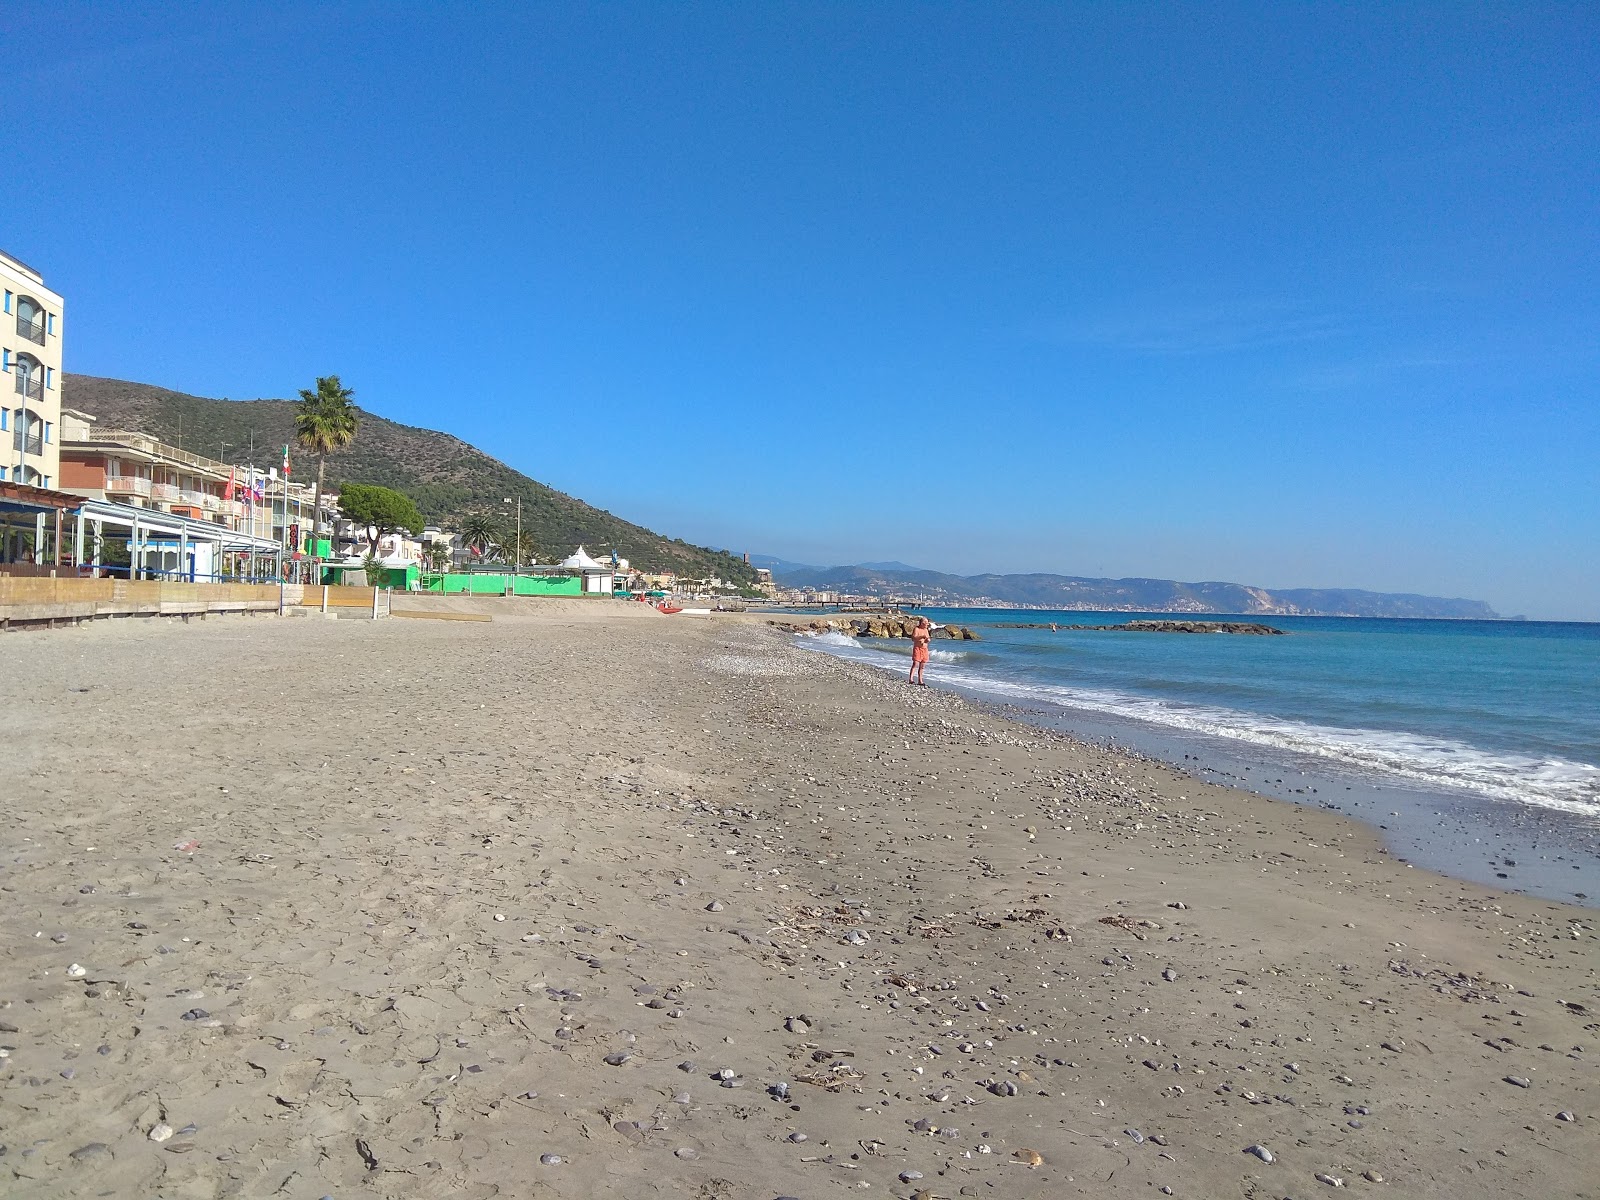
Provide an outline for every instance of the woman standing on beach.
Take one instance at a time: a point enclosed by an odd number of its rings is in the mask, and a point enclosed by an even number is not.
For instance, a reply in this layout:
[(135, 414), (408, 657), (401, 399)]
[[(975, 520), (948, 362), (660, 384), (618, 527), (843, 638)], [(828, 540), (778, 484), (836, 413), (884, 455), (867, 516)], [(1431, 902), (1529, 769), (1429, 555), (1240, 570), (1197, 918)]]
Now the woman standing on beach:
[(927, 617), (919, 617), (911, 635), (912, 641), (912, 662), (907, 682), (925, 686), (923, 676), (930, 654), (931, 628)]

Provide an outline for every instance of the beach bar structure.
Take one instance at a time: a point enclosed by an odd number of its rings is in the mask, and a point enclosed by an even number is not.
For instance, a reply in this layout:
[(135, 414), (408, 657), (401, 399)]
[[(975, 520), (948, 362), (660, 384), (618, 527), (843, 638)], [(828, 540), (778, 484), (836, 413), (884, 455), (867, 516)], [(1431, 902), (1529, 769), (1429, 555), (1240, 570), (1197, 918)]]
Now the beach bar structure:
[(104, 501), (83, 500), (75, 515), (73, 558), (84, 574), (95, 575), (107, 570), (133, 578), (172, 578), (194, 582), (221, 577), (280, 578), (285, 548), (273, 539), (234, 530), (222, 524)]
[(77, 497), (47, 489), (0, 480), (0, 570), (13, 574), (48, 574), (64, 565), (70, 570), (76, 565), (71, 553), (71, 536), (75, 528), (72, 515), (80, 501)]
[(613, 567), (605, 565), (589, 556), (583, 546), (579, 545), (574, 553), (559, 564), (563, 569), (579, 573), (582, 581), (581, 591), (585, 594), (610, 595), (614, 591), (615, 571)]
[(199, 582), (215, 578), (275, 578), (281, 575), (284, 550), (277, 542), (214, 523), (108, 501), (87, 500), (77, 495), (7, 482), (0, 482), (0, 574), (62, 577), (116, 575), (131, 579), (162, 578)]

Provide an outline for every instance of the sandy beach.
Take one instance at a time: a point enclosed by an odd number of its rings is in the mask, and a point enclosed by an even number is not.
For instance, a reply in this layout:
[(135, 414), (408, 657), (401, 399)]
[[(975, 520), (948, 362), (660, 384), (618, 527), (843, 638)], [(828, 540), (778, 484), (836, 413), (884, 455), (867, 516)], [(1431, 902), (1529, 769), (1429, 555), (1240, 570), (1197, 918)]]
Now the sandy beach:
[(1335, 1189), (1407, 1197), (1600, 1197), (1600, 968), (1594, 912), (1448, 880), (1393, 860), (1367, 828), (1319, 810), (1262, 798), (1012, 722), (955, 696), (803, 650), (756, 619), (671, 617), (611, 601), (461, 601), (492, 622), (231, 617), (189, 624), (133, 620), (6, 636), (4, 824), (0, 828), (0, 1192), (9, 1197), (785, 1197), (1311, 1197)]

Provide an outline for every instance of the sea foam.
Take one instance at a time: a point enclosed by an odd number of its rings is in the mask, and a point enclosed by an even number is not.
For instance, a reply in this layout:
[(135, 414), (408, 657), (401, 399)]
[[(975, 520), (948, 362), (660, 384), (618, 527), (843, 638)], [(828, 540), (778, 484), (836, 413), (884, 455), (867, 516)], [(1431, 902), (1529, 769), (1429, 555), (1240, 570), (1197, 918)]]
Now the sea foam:
[[(1132, 695), (1105, 689), (1073, 687), (1006, 679), (984, 671), (957, 667), (943, 672), (940, 678), (965, 689), (1022, 704), (1041, 702), (1315, 758), (1367, 775), (1398, 777), (1411, 782), (1600, 818), (1600, 767), (1556, 757), (1541, 757), (1485, 750), (1460, 741), (1397, 731), (1319, 725), (1214, 706)], [(807, 639), (817, 649), (886, 669), (899, 669), (900, 660), (845, 635), (829, 634)]]

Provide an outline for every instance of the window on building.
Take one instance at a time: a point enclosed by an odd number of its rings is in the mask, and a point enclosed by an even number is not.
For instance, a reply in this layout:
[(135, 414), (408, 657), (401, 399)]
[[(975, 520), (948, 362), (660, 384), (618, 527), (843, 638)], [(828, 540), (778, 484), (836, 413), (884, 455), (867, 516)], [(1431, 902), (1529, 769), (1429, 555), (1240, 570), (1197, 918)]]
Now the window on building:
[(45, 370), (45, 385), (46, 389), (54, 390), (54, 368), (46, 365)]
[(47, 444), (53, 443), (53, 423), (46, 421), (44, 425), (43, 441)]
[(46, 324), (45, 313), (41, 306), (30, 297), (22, 296), (17, 298), (15, 327), (17, 335), (42, 346), (46, 339)]
[(56, 316), (53, 312), (47, 315), (47, 329), (50, 336), (55, 336), (56, 330)]
[(44, 450), (43, 432), (45, 423), (37, 413), (31, 413), (24, 409), (18, 409), (13, 412), (14, 424), (12, 449), (24, 453), (38, 456), (43, 454)]
[(0, 350), (0, 369), (9, 372), (11, 369), (11, 358), (9, 348)]
[(51, 476), (45, 475), (41, 477), (42, 480), (41, 487), (48, 489), (52, 487)]
[(4, 409), (0, 409), (0, 433), (9, 430), (10, 424), (9, 410)]
[(0, 465), (0, 482), (7, 481), (7, 469)]
[(13, 293), (7, 289), (4, 294), (4, 312), (9, 315), (12, 311)]
[(43, 373), (42, 364), (30, 354), (23, 353), (17, 356), (15, 363), (16, 368), (15, 391), (18, 395), (38, 399), (43, 393)]

